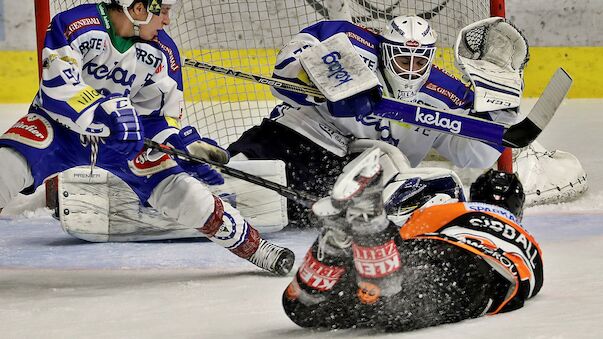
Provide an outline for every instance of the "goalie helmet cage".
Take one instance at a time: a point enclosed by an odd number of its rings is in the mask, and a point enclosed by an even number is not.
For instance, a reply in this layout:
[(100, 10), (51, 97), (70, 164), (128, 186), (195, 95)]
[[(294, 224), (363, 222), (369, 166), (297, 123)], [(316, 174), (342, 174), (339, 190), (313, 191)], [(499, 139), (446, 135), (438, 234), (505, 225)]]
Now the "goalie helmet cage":
[[(167, 29), (178, 45), (182, 55), (208, 63), (252, 73), (271, 74), (278, 49), (301, 29), (313, 23), (327, 19), (344, 19), (378, 30), (384, 27), (387, 20), (399, 15), (415, 14), (429, 20), (438, 35), (438, 50), (435, 62), (447, 70), (458, 75), (453, 63), (453, 47), (458, 31), (463, 27), (478, 20), (491, 16), (505, 16), (505, 0), (202, 0), (181, 0), (171, 18), (172, 22)], [(183, 68), (185, 99), (183, 121), (198, 128), (201, 134), (210, 136), (223, 145), (233, 142), (245, 131), (269, 115), (276, 102), (267, 87), (190, 68)], [(39, 64), (44, 35), (51, 17), (57, 13), (84, 3), (97, 3), (102, 1), (86, 0), (35, 0)], [(499, 168), (510, 172), (512, 168), (511, 152), (507, 149), (507, 154), (499, 163)]]

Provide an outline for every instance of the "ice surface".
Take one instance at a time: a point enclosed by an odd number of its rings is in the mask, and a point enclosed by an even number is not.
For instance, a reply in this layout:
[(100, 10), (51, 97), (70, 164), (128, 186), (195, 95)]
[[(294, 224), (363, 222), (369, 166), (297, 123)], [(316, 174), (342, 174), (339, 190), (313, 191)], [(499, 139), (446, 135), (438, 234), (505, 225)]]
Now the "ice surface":
[[(271, 277), (213, 244), (197, 240), (119, 244), (91, 244), (71, 238), (63, 232), (48, 210), (41, 208), (40, 199), (23, 199), (15, 203), (0, 216), (0, 338), (315, 338), (370, 337), (459, 338), (600, 338), (603, 327), (603, 225), (603, 158), (600, 153), (603, 143), (600, 130), (603, 125), (602, 100), (571, 100), (565, 103), (539, 140), (547, 148), (568, 151), (577, 156), (588, 173), (590, 191), (574, 202), (534, 207), (527, 210), (524, 224), (540, 243), (544, 252), (545, 280), (541, 293), (518, 311), (402, 334), (384, 334), (368, 331), (313, 332), (299, 328), (287, 319), (280, 305), (280, 295), (292, 277)], [(300, 261), (315, 236), (313, 231), (297, 232), (288, 231), (269, 235), (273, 241), (292, 248)], [(0, 131), (5, 129), (25, 111), (26, 106), (6, 106), (0, 110)], [(34, 211), (21, 213), (25, 209)]]

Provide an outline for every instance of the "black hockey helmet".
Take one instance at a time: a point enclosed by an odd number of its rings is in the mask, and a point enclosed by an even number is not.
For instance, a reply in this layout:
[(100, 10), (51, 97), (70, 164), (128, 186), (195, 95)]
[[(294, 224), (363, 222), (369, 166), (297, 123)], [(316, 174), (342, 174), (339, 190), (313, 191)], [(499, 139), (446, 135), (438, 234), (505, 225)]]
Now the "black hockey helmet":
[(479, 176), (470, 188), (470, 201), (486, 203), (502, 207), (514, 214), (517, 218), (521, 219), (523, 214), (523, 207), (525, 200), (525, 196), (522, 185), (516, 174), (503, 172), (491, 169)]

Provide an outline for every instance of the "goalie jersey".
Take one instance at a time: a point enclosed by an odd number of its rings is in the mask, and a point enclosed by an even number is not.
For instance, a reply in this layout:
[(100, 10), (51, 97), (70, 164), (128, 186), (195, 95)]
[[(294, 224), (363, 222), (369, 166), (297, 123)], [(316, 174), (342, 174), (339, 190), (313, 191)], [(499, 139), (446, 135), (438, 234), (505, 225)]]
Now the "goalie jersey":
[(33, 108), (41, 110), (49, 116), (77, 133), (87, 132), (94, 133), (94, 124), (90, 125), (95, 110), (102, 98), (112, 94), (129, 97), (144, 126), (145, 136), (151, 138), (157, 137), (163, 141), (170, 133), (177, 133), (176, 128), (181, 113), (182, 93), (182, 76), (178, 49), (170, 37), (161, 29), (154, 41), (145, 41), (135, 38), (122, 38), (117, 35), (109, 22), (107, 6), (102, 3), (79, 6), (59, 14), (54, 17), (47, 32), (42, 56), (44, 64), (40, 89), (33, 103)]
[[(313, 97), (280, 89), (273, 89), (273, 94), (284, 102), (273, 110), (270, 118), (312, 140), (322, 147), (339, 156), (346, 154), (347, 144), (351, 138), (366, 138), (385, 141), (399, 148), (408, 158), (413, 167), (417, 166), (433, 148), (458, 167), (488, 168), (497, 160), (502, 150), (478, 141), (457, 137), (431, 130), (406, 124), (398, 124), (373, 116), (361, 117), (332, 117), (325, 101), (318, 101)], [(368, 67), (376, 73), (384, 89), (384, 96), (391, 96), (388, 86), (381, 72), (380, 49), (381, 36), (368, 30), (346, 21), (323, 21), (306, 28), (294, 37), (279, 53), (273, 76), (276, 78), (308, 85), (310, 81), (299, 60), (299, 56), (304, 49), (313, 46), (338, 33), (344, 32)], [(464, 114), (472, 114), (473, 92), (470, 88), (442, 69), (434, 65), (427, 81), (418, 94), (416, 102), (438, 108)], [(503, 123), (515, 123), (515, 116), (503, 111), (480, 113), (479, 117)]]

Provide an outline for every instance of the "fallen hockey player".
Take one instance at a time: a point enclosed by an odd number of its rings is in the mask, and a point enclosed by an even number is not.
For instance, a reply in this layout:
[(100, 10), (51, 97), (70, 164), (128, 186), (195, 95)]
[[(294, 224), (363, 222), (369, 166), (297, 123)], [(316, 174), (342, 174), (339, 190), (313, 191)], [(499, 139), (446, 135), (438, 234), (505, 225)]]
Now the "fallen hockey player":
[(344, 328), (374, 328), (387, 331), (405, 331), (515, 310), (522, 307), (525, 301), (538, 293), (543, 283), (543, 267), (540, 248), (534, 239), (520, 224), (524, 198), (520, 183), (515, 176), (492, 170), (479, 178), (471, 187), (472, 202), (441, 203), (437, 198), (438, 194), (425, 185), (409, 185), (405, 200), (397, 207), (415, 212), (399, 228), (387, 219), (382, 195), (383, 185), (378, 148), (366, 151), (347, 166), (337, 180), (330, 195), (314, 205), (313, 210), (322, 227), (319, 236), (307, 253), (293, 280), (283, 293), (282, 301), (285, 312), (290, 319), (302, 327), (335, 329)]

